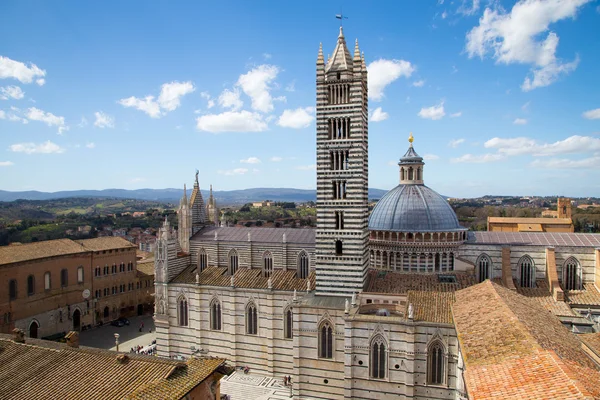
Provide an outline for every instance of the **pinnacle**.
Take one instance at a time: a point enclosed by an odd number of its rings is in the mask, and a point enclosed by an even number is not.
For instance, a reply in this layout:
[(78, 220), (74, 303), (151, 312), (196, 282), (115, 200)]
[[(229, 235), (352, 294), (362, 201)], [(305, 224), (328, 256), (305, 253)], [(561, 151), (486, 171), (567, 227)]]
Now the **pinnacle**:
[(318, 56), (317, 60), (317, 64), (322, 64), (324, 63), (322, 47), (322, 43), (320, 43), (319, 48)]
[(359, 48), (358, 39), (356, 39), (354, 53), (354, 60), (356, 61), (360, 60), (360, 52)]

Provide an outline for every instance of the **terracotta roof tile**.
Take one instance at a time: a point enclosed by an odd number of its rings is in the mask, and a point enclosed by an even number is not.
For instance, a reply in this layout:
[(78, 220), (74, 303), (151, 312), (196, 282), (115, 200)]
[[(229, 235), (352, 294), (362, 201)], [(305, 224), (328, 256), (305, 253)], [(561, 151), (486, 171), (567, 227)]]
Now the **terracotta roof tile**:
[[(389, 271), (372, 270), (368, 272), (368, 283), (365, 292), (402, 294), (406, 294), (409, 290), (422, 291), (452, 292), (475, 284), (475, 277), (471, 274), (456, 272), (452, 272), (440, 274), (434, 273), (408, 273)], [(456, 277), (456, 283), (442, 283), (439, 279), (439, 275), (446, 276), (452, 276)]]
[(451, 306), (455, 299), (454, 292), (438, 292), (416, 291), (409, 291), (408, 294), (407, 307), (404, 315), (408, 315), (408, 304), (413, 304), (414, 320), (417, 321), (422, 321), (449, 324), (453, 323), (451, 310)]
[(586, 346), (592, 350), (599, 358), (600, 356), (600, 332), (595, 332), (597, 333), (593, 333), (581, 334), (579, 336)]
[[(25, 344), (12, 342), (9, 335), (0, 335), (0, 387), (2, 399), (12, 400), (29, 399), (65, 399), (84, 400), (126, 399), (135, 393), (143, 393), (145, 397), (133, 397), (152, 399), (180, 399), (182, 391), (187, 392), (217, 368), (224, 360), (215, 361), (193, 360), (179, 371), (175, 371), (181, 363), (152, 356), (125, 354), (106, 350), (83, 348), (77, 349), (54, 343), (46, 345), (47, 341), (27, 339)], [(119, 355), (127, 356), (123, 362), (116, 361)]]
[(137, 262), (137, 266), (138, 276), (154, 276), (155, 272), (154, 265), (154, 258), (150, 258), (152, 259), (146, 259)]
[[(286, 271), (279, 269), (275, 269), (271, 277), (273, 290), (290, 290), (305, 291), (307, 287), (306, 279), (301, 279), (296, 277), (296, 270), (290, 270)], [(262, 276), (262, 270), (257, 268), (253, 269), (241, 268), (236, 271), (234, 278), (234, 287), (245, 288), (264, 289), (268, 288), (268, 278)], [(201, 285), (214, 286), (230, 286), (231, 282), (231, 276), (227, 274), (227, 267), (218, 267), (210, 266), (203, 270), (199, 275)], [(181, 283), (196, 284), (196, 266), (192, 265), (187, 268), (172, 281), (175, 283)], [(315, 280), (316, 276), (313, 269), (309, 274), (309, 278), (311, 285), (311, 290), (315, 289)]]
[(89, 251), (78, 243), (69, 239), (59, 239), (23, 244), (13, 244), (6, 246), (0, 246), (0, 264), (6, 264), (26, 261), (64, 255), (71, 254), (84, 253)]
[(593, 283), (584, 283), (584, 290), (573, 290), (565, 292), (565, 297), (567, 302), (572, 305), (600, 305), (600, 293), (596, 287)]
[(517, 292), (522, 295), (533, 299), (537, 301), (547, 310), (558, 316), (576, 316), (577, 314), (572, 311), (568, 304), (562, 301), (556, 301), (551, 294), (546, 280), (537, 280), (537, 287), (533, 288), (529, 288), (521, 287), (515, 283)]
[(122, 237), (100, 237), (100, 238), (77, 240), (77, 242), (87, 249), (93, 251), (99, 251), (124, 248), (136, 248), (136, 246)]

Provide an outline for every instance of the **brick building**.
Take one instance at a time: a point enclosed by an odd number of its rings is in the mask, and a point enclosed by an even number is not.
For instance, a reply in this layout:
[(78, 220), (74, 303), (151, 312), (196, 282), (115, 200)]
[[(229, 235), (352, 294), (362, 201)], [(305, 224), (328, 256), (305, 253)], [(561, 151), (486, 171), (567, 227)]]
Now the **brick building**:
[(148, 268), (138, 271), (136, 256), (136, 246), (121, 238), (113, 237), (79, 240), (62, 239), (26, 244), (16, 244), (0, 247), (0, 280), (3, 286), (0, 297), (0, 332), (8, 333), (14, 328), (20, 328), (31, 337), (46, 337), (91, 325), (108, 322), (122, 316), (140, 314), (152, 308), (153, 296), (153, 275)]

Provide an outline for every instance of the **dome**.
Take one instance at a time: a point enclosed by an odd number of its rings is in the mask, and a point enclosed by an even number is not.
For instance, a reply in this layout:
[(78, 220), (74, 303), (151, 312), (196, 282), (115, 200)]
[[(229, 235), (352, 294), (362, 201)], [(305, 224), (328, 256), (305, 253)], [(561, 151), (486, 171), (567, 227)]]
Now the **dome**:
[(446, 200), (436, 192), (424, 185), (408, 184), (400, 184), (383, 196), (376, 205), (370, 216), (368, 226), (370, 230), (413, 232), (432, 232), (439, 231), (448, 232), (460, 230), (466, 230), (459, 223), (455, 213)]

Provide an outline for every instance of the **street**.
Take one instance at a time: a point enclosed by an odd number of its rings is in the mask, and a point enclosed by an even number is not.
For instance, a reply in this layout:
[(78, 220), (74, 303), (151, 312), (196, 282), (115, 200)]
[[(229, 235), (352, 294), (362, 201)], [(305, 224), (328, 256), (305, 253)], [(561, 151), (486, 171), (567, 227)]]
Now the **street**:
[[(143, 316), (136, 316), (129, 318), (130, 324), (122, 327), (113, 326), (108, 324), (93, 329), (80, 332), (79, 341), (80, 345), (105, 349), (116, 350), (114, 333), (119, 333), (119, 351), (129, 352), (131, 348), (139, 345), (143, 347), (151, 344), (152, 341), (156, 339), (156, 335), (152, 315), (145, 315)], [(143, 321), (144, 326), (143, 331), (139, 332), (140, 325)]]

